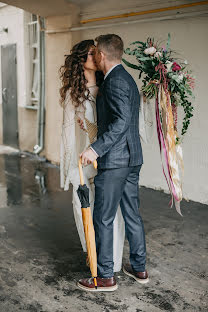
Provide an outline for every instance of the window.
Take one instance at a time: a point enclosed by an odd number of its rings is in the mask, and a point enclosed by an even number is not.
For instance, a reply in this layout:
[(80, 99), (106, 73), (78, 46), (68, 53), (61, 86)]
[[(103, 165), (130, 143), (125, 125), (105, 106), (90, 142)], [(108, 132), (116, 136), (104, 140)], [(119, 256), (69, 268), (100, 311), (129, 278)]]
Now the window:
[(30, 91), (30, 104), (26, 107), (37, 109), (38, 107), (40, 96), (40, 28), (38, 18), (35, 14), (31, 14), (31, 20), (28, 24), (29, 46), (29, 62), (30, 80), (29, 85)]

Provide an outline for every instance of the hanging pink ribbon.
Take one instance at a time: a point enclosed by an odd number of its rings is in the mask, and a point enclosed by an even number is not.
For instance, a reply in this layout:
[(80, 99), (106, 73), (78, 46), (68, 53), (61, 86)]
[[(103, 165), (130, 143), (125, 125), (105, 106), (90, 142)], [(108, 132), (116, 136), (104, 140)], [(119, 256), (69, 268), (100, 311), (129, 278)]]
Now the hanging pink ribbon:
[[(168, 154), (164, 138), (163, 134), (162, 127), (159, 114), (159, 108), (158, 95), (156, 98), (156, 107), (155, 105), (156, 111), (156, 117), (157, 131), (159, 144), (160, 150), (160, 155), (161, 153), (162, 154), (162, 148), (163, 149), (165, 160), (166, 165), (168, 173), (168, 178), (167, 178), (164, 167), (163, 163), (162, 161), (163, 172), (171, 194), (175, 199), (176, 201), (180, 201), (176, 193), (173, 181), (172, 182), (172, 177), (170, 172), (170, 168), (168, 158)], [(162, 155), (161, 155), (161, 157), (162, 159)]]

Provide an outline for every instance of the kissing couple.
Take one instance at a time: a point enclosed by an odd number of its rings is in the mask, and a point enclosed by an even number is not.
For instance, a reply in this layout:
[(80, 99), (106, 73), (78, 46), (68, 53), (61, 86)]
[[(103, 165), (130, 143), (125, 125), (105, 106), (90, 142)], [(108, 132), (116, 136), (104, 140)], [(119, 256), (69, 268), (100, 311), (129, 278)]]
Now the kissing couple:
[[(60, 102), (63, 109), (63, 119), (60, 152), (60, 185), (66, 192), (69, 188), (69, 183), (73, 184), (73, 209), (76, 224), (83, 250), (86, 251), (86, 246), (81, 211), (81, 205), (76, 191), (80, 183), (78, 167), (78, 161), (81, 156), (85, 182), (89, 189), (90, 203), (93, 214), (93, 221), (95, 232), (98, 271), (97, 288), (95, 287), (93, 278), (82, 279), (76, 284), (81, 288), (87, 291), (114, 291), (118, 287), (113, 273), (121, 270), (124, 240), (126, 234), (130, 248), (130, 263), (123, 266), (124, 273), (132, 277), (139, 283), (147, 283), (149, 279), (145, 268), (146, 260), (146, 248), (143, 222), (139, 212), (139, 175), (143, 160), (139, 131), (139, 112), (140, 98), (137, 86), (133, 78), (124, 68), (121, 63), (124, 46), (122, 39), (113, 33), (96, 37), (96, 47), (93, 40), (85, 40), (80, 42), (73, 47), (70, 54), (66, 56), (64, 65), (60, 69), (60, 77), (62, 84), (60, 91), (61, 98)], [(98, 164), (98, 171), (93, 167), (93, 163), (96, 159)]]

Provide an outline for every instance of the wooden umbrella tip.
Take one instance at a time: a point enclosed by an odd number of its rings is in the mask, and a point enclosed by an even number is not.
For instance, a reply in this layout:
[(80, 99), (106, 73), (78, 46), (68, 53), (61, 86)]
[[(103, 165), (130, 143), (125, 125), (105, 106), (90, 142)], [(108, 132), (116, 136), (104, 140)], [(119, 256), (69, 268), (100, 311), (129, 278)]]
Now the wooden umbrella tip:
[(93, 163), (95, 169), (97, 169), (97, 162), (96, 159)]
[(97, 279), (98, 278), (94, 277), (94, 283), (96, 290), (97, 288)]

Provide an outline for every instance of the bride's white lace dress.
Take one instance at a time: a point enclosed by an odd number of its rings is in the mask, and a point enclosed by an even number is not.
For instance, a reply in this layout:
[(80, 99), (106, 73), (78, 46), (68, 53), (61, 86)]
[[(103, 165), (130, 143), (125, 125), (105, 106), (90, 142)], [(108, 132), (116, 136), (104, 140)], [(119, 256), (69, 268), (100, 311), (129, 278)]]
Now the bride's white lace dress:
[[(66, 192), (69, 188), (69, 184), (73, 184), (73, 208), (75, 220), (83, 251), (86, 251), (86, 247), (83, 224), (82, 220), (81, 205), (77, 194), (77, 190), (80, 183), (78, 164), (79, 154), (90, 145), (90, 141), (88, 133), (80, 129), (77, 118), (80, 118), (89, 124), (96, 125), (97, 120), (96, 107), (96, 96), (99, 88), (95, 86), (90, 88), (90, 99), (85, 101), (82, 107), (77, 108), (73, 105), (70, 94), (70, 91), (67, 92), (63, 110), (63, 119), (60, 152), (60, 185)], [(114, 272), (120, 271), (122, 263), (123, 248), (125, 235), (125, 229), (124, 222), (121, 211), (119, 206), (114, 223), (114, 240), (113, 244), (114, 260)], [(89, 189), (90, 205), (93, 214), (94, 202), (94, 178), (97, 173), (92, 164), (83, 168), (84, 180)]]

